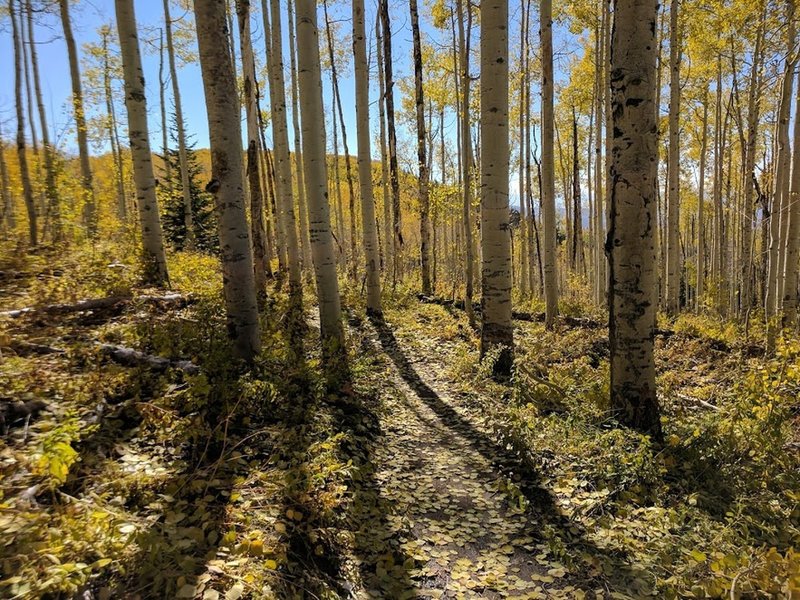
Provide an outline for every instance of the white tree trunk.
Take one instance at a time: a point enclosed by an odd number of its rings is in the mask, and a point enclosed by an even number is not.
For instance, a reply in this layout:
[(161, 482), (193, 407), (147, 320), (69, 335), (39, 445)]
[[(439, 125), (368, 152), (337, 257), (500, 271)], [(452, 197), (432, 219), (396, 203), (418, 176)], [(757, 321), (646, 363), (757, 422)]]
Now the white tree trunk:
[(681, 260), (679, 227), (680, 179), (679, 117), (680, 105), (680, 64), (681, 58), (679, 24), (678, 17), (680, 0), (671, 0), (670, 17), (670, 88), (668, 176), (669, 193), (668, 197), (667, 240), (666, 307), (668, 313), (675, 315), (680, 309)]
[(249, 362), (261, 350), (256, 292), (254, 281), (253, 261), (245, 209), (240, 122), (240, 107), (230, 53), (228, 28), (224, 5), (216, 0), (194, 0), (198, 44), (208, 119), (212, 162), (212, 178), (206, 189), (215, 193), (228, 328), (228, 334), (233, 341), (236, 354)]
[(142, 238), (145, 279), (155, 285), (168, 285), (168, 277), (153, 170), (148, 128), (144, 78), (141, 61), (133, 0), (115, 0), (118, 33), (122, 58), (125, 89), (125, 102), (127, 110), (130, 145), (132, 156)]
[(785, 277), (783, 303), (784, 327), (795, 326), (797, 319), (798, 291), (798, 259), (800, 248), (800, 84), (798, 84), (796, 95), (795, 119), (793, 133), (793, 146), (792, 169), (789, 194), (787, 241), (785, 264)]
[(310, 276), (312, 264), (308, 226), (308, 214), (306, 198), (306, 194), (301, 152), (301, 140), (297, 83), (296, 51), (295, 36), (295, 22), (293, 0), (287, 0), (289, 31), (289, 44), (292, 105), (292, 122), (293, 126), (295, 174), (297, 181), (298, 207), (302, 261), (302, 267), (309, 278)]
[(262, 304), (265, 299), (267, 272), (265, 238), (264, 211), (259, 156), (261, 149), (259, 130), (257, 92), (255, 65), (251, 36), (250, 13), (250, 0), (237, 0), (236, 7), (243, 75), (243, 88), (246, 111), (247, 135), (247, 160), (246, 169), (248, 176), (248, 182), (250, 206), (250, 225), (253, 250), (254, 276), (257, 297)]
[(500, 347), (500, 354), (494, 367), (495, 374), (505, 376), (510, 374), (513, 363), (513, 334), (511, 296), (512, 280), (512, 261), (509, 219), (509, 164), (508, 77), (508, 0), (484, 0), (481, 4), (481, 21), (482, 29), (480, 55), (481, 59), (480, 97), (481, 105), (481, 236), (482, 258), (482, 308), (481, 355)]
[(611, 162), (610, 219), (606, 250), (610, 265), (609, 330), (611, 361), (611, 406), (621, 422), (658, 437), (662, 436), (655, 382), (654, 342), (657, 301), (656, 285), (655, 215), (657, 178), (655, 157), (658, 151), (654, 101), (656, 84), (656, 30), (657, 0), (616, 0), (612, 44), (611, 84), (613, 129)]
[(381, 155), (381, 181), (383, 208), (384, 254), (384, 272), (387, 277), (394, 272), (393, 262), (394, 260), (392, 234), (391, 209), (389, 186), (389, 175), (387, 151), (385, 110), (385, 90), (382, 45), (382, 32), (380, 15), (377, 16), (375, 29), (376, 35), (376, 50), (379, 86), (379, 136)]
[(285, 239), (290, 292), (296, 301), (302, 292), (300, 260), (298, 250), (297, 227), (295, 218), (288, 136), (285, 94), (285, 85), (282, 40), (281, 14), (279, 0), (270, 0), (271, 16), (271, 39), (269, 47), (270, 92), (273, 133), (278, 206), (283, 225), (283, 234)]
[(699, 165), (699, 185), (697, 222), (697, 245), (696, 268), (696, 284), (695, 295), (696, 309), (700, 309), (705, 291), (705, 258), (706, 254), (705, 247), (705, 218), (704, 214), (706, 161), (708, 132), (708, 95), (706, 92), (703, 102), (703, 112), (701, 142), (701, 151)]
[(23, 195), (28, 217), (29, 242), (32, 247), (38, 245), (37, 216), (28, 166), (25, 138), (25, 124), (22, 88), (22, 42), (17, 19), (22, 19), (22, 14), (17, 15), (14, 0), (9, 0), (9, 13), (11, 18), (14, 53), (14, 67), (15, 71), (14, 86), (17, 127), (16, 143), (20, 177), (23, 190)]
[[(37, 108), (41, 129), (45, 166), (45, 192), (47, 200), (47, 215), (50, 221), (51, 237), (54, 241), (60, 241), (62, 234), (62, 228), (60, 204), (56, 181), (55, 151), (51, 144), (45, 108), (41, 86), (37, 49), (34, 37), (33, 12), (31, 0), (26, 0), (25, 7), (28, 25), (28, 33), (30, 45), (30, 55)], [(32, 113), (29, 118), (33, 119)]]
[(302, 139), (304, 144), (302, 153), (309, 210), (309, 230), (315, 273), (323, 348), (329, 358), (344, 351), (344, 334), (341, 318), (341, 308), (332, 235), (330, 225), (330, 209), (328, 200), (325, 131), (324, 123), (316, 5), (315, 0), (297, 0), (298, 77), (301, 106)]
[(83, 200), (84, 220), (90, 237), (95, 237), (97, 226), (97, 214), (92, 182), (93, 178), (89, 159), (88, 140), (78, 56), (76, 45), (72, 30), (69, 11), (69, 0), (59, 0), (62, 25), (67, 48), (72, 88), (72, 100), (77, 136), (81, 173), (81, 183), (83, 191)]
[(465, 0), (457, 0), (460, 78), (461, 84), (461, 111), (460, 128), (462, 180), (463, 191), (462, 214), (462, 223), (464, 234), (465, 258), (465, 309), (471, 324), (474, 320), (473, 309), (473, 297), (474, 249), (472, 215), (472, 154), (470, 124), (470, 79), (469, 66), (470, 52), (469, 43), (471, 28), (471, 5), (468, 0), (465, 7)]
[(544, 280), (546, 311), (545, 323), (548, 328), (554, 327), (558, 311), (558, 288), (557, 277), (555, 191), (554, 138), (554, 98), (552, 32), (552, 0), (540, 0), (540, 33), (542, 49), (542, 203), (544, 238)]
[(413, 43), (413, 53), (415, 84), (415, 103), (417, 138), (418, 178), (418, 191), (420, 210), (420, 242), (422, 293), (430, 296), (432, 289), (431, 283), (430, 254), (430, 219), (429, 174), (426, 153), (426, 131), (424, 109), (422, 50), (420, 38), (419, 23), (417, 0), (410, 0), (410, 9)]
[(773, 348), (777, 332), (774, 318), (780, 310), (780, 304), (782, 299), (779, 295), (781, 231), (781, 216), (789, 199), (790, 169), (789, 127), (792, 95), (797, 57), (795, 50), (794, 0), (787, 0), (787, 55), (780, 98), (776, 128), (777, 151), (775, 159), (776, 164), (775, 179), (769, 225), (769, 246), (767, 279), (765, 291), (765, 315), (767, 319), (767, 347)]
[(367, 294), (367, 309), (370, 314), (381, 315), (380, 261), (372, 183), (372, 163), (370, 141), (369, 95), (369, 76), (366, 47), (364, 13), (364, 0), (353, 0), (352, 7), (353, 29), (353, 44), (356, 86), (356, 111), (358, 168), (364, 241)]

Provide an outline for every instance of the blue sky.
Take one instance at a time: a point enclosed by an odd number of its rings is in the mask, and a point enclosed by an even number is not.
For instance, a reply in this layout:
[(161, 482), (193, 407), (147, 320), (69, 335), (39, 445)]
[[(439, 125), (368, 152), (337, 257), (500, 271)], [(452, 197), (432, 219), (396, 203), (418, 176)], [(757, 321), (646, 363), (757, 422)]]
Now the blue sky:
[[(35, 28), (45, 102), (51, 129), (64, 148), (74, 151), (75, 143), (71, 134), (64, 132), (72, 125), (71, 106), (71, 89), (66, 50), (58, 14), (38, 16)], [(140, 41), (145, 74), (151, 137), (155, 147), (160, 147), (161, 133), (158, 81), (159, 58), (155, 48), (144, 43), (147, 30), (157, 36), (157, 29), (163, 26), (163, 16), (161, 2), (157, 0), (137, 0), (135, 3), (139, 28), (142, 33)], [(193, 134), (199, 148), (208, 146), (208, 131), (199, 63), (190, 63), (180, 68), (178, 73), (188, 130)], [(83, 43), (100, 41), (97, 30), (103, 23), (114, 23), (114, 0), (81, 0), (72, 5), (71, 14), (74, 34), (83, 57)], [(5, 137), (15, 130), (13, 83), (13, 49), (9, 19), (5, 17), (0, 32), (0, 78), (9, 83), (0, 89), (0, 118)], [(354, 85), (351, 68), (341, 76), (340, 87), (351, 152), (355, 152)], [(408, 72), (410, 49), (410, 32), (404, 19), (396, 19), (394, 36), (396, 65), (396, 73), (402, 75)], [(260, 60), (264, 61), (261, 18), (259, 13), (253, 17), (254, 38)], [(349, 2), (330, 5), (331, 20), (339, 21), (350, 16)], [(370, 43), (373, 37), (370, 24), (374, 22), (374, 6), (369, 6), (367, 15)], [(173, 20), (184, 13), (176, 7), (172, 7)], [(326, 105), (331, 101), (327, 79), (325, 85)], [(349, 33), (350, 23), (341, 23), (341, 33)], [(288, 32), (284, 14), (284, 39)], [(288, 46), (285, 58), (288, 67)], [(378, 91), (373, 90), (373, 102)], [(87, 111), (92, 112), (94, 107), (88, 106)]]
[[(38, 16), (35, 28), (44, 95), (51, 133), (61, 148), (71, 152), (76, 152), (71, 105), (71, 90), (66, 50), (59, 17), (54, 7), (54, 14)], [(150, 131), (153, 149), (161, 151), (161, 127), (158, 82), (159, 59), (156, 46), (145, 44), (145, 38), (157, 36), (164, 23), (161, 0), (135, 0), (146, 82)], [(178, 74), (183, 100), (183, 108), (188, 131), (198, 147), (208, 147), (208, 132), (200, 68), (197, 61), (178, 68)], [(73, 29), (82, 58), (84, 42), (99, 42), (98, 28), (105, 23), (114, 23), (114, 0), (80, 0), (71, 4)], [(0, 88), (0, 121), (6, 139), (15, 129), (13, 85), (13, 49), (9, 20), (6, 15), (0, 24), (0, 79), (8, 84)], [(395, 80), (412, 73), (412, 46), (407, 0), (391, 1)], [(356, 153), (354, 84), (351, 65), (340, 77), (340, 89), (351, 155)], [(575, 51), (574, 40), (561, 26), (555, 25), (557, 79), (563, 77), (568, 55)], [(349, 0), (328, 0), (331, 20), (339, 23), (339, 37), (349, 34), (351, 9)], [(400, 156), (410, 169), (416, 159), (414, 148), (415, 134), (399, 126)], [(258, 9), (252, 20), (257, 61), (264, 63), (263, 39), (259, 0), (253, 0), (253, 6)], [(443, 34), (435, 31), (430, 23), (426, 3), (422, 0), (419, 4), (423, 36), (441, 40)], [(376, 0), (366, 0), (367, 43), (373, 47)], [(329, 78), (323, 73), (329, 148), (332, 148), (331, 117), (331, 96)], [(377, 136), (377, 77), (371, 79), (371, 110), (373, 141)], [(511, 31), (510, 53), (516, 54), (518, 4), (513, 1), (510, 7)], [(283, 0), (284, 59), (288, 69), (288, 27)], [(447, 137), (455, 145), (455, 122), (452, 116), (446, 119)], [(512, 168), (510, 187), (512, 204), (517, 204), (516, 170)], [(338, 39), (336, 44), (350, 57), (351, 49), (349, 38), (345, 41)], [(173, 3), (172, 14), (173, 21), (186, 14)], [(531, 43), (538, 44), (534, 14)], [(118, 115), (125, 115), (122, 95), (118, 99)], [(101, 107), (87, 106), (88, 115), (105, 110)], [(533, 111), (538, 113), (538, 94), (533, 97)], [(171, 89), (167, 87), (167, 106), (171, 107)], [(372, 155), (376, 158), (380, 153), (373, 142)], [(104, 146), (93, 146), (92, 152), (105, 151)], [(400, 95), (396, 88), (396, 107), (400, 107)], [(478, 72), (477, 61), (473, 59), (472, 72)], [(474, 34), (473, 44), (476, 48), (480, 40)], [(321, 7), (318, 21), (322, 27), (323, 21)], [(517, 147), (512, 136), (512, 152)], [(534, 73), (534, 94), (537, 89)], [(124, 142), (126, 132), (120, 131)]]

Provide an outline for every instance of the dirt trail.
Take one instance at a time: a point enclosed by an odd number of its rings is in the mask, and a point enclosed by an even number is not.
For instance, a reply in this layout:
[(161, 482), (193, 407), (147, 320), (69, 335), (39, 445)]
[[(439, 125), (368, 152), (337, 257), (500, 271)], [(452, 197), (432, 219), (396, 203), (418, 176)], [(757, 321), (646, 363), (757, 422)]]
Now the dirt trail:
[(515, 460), (496, 444), (480, 416), (457, 405), (443, 377), (437, 377), (437, 365), (427, 360), (413, 365), (387, 325), (363, 323), (367, 336), (364, 349), (383, 356), (389, 388), (394, 390), (392, 397), (384, 397), (384, 408), (380, 417), (381, 436), (373, 449), (374, 479), (391, 536), (383, 545), (393, 550), (382, 562), (379, 557), (374, 581), (365, 576), (368, 589), (358, 596), (367, 597), (510, 598), (584, 597), (564, 565), (557, 563), (541, 536), (541, 523), (535, 510), (522, 510), (528, 502), (524, 494), (508, 479), (509, 467)]

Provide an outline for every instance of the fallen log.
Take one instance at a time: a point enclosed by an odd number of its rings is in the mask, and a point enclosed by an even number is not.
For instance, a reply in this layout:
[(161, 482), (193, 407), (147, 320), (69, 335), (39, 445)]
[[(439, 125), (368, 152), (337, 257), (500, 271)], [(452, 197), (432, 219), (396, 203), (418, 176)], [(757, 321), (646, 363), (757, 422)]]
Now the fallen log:
[(20, 340), (12, 340), (7, 347), (12, 351), (19, 356), (40, 355), (65, 354), (66, 352), (64, 349), (42, 344), (28, 342)]
[(161, 296), (154, 295), (126, 296), (114, 296), (84, 300), (69, 304), (53, 304), (40, 307), (28, 307), (0, 312), (0, 316), (11, 318), (18, 318), (26, 315), (39, 314), (63, 314), (120, 307), (132, 302), (139, 302), (153, 304), (160, 306), (182, 307), (192, 302), (192, 298), (175, 293)]
[(169, 368), (180, 370), (187, 374), (196, 374), (200, 372), (200, 367), (190, 361), (184, 360), (172, 360), (162, 357), (146, 354), (131, 348), (112, 344), (98, 343), (98, 347), (103, 354), (115, 362), (123, 365), (132, 367), (139, 366), (145, 366), (160, 372), (166, 371)]

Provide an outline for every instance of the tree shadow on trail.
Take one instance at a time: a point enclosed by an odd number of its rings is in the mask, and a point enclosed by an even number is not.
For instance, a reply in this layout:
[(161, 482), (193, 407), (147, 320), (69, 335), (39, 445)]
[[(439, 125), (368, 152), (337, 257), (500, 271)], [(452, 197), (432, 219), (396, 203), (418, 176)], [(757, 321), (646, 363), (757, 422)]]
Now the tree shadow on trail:
[[(433, 412), (443, 425), (467, 441), (470, 447), (482, 456), (500, 472), (514, 481), (528, 502), (529, 520), (529, 532), (535, 539), (566, 548), (569, 555), (583, 558), (571, 566), (574, 574), (584, 585), (590, 581), (600, 585), (606, 583), (616, 589), (628, 589), (631, 581), (643, 574), (630, 565), (630, 558), (625, 554), (602, 549), (589, 539), (587, 532), (577, 523), (571, 520), (561, 512), (552, 493), (542, 485), (542, 477), (525, 457), (519, 455), (479, 430), (448, 403), (422, 378), (398, 343), (391, 327), (383, 320), (371, 319), (381, 347), (397, 368), (402, 378), (414, 392)], [(551, 531), (558, 539), (554, 540), (542, 536), (543, 525), (548, 525), (548, 537)], [(598, 574), (598, 567), (603, 569), (604, 574)]]
[[(352, 376), (345, 358), (341, 357), (335, 362), (337, 373), (324, 368), (317, 392), (309, 388), (297, 397), (304, 399), (280, 416), (292, 433), (275, 448), (276, 457), (291, 463), (283, 493), (281, 514), (302, 514), (300, 521), (287, 521), (286, 541), (290, 564), (276, 591), (281, 598), (321, 597), (332, 592), (343, 598), (353, 597), (358, 588), (368, 589), (382, 598), (414, 598), (414, 586), (408, 570), (412, 567), (386, 517), (392, 509), (380, 495), (380, 486), (375, 477), (372, 450), (382, 434), (379, 420), (374, 411), (376, 399), (352, 391)], [(321, 500), (330, 490), (314, 487), (321, 485), (320, 458), (324, 462), (322, 470), (333, 461), (346, 467), (344, 511), (335, 512)], [(295, 356), (305, 365), (305, 354), (301, 352)], [(299, 350), (296, 338), (293, 342), (295, 353)]]

